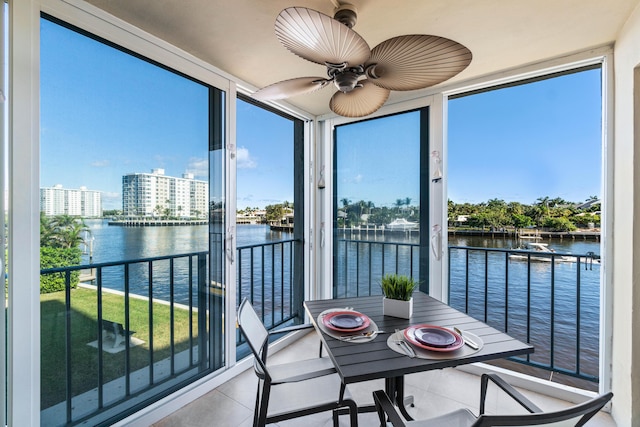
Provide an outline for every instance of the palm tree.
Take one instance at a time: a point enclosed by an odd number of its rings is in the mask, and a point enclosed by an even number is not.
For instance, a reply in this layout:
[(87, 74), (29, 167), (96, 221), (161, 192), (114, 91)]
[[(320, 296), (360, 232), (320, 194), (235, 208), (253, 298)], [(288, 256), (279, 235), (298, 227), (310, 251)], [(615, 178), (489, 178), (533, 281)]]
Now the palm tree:
[(371, 210), (375, 207), (375, 204), (371, 201), (367, 201), (366, 204), (368, 212), (366, 213), (371, 214)]
[(44, 214), (44, 212), (40, 212), (40, 236), (41, 246), (51, 246), (54, 242), (54, 228), (52, 223), (52, 219)]
[(73, 248), (85, 242), (84, 235), (90, 234), (90, 230), (83, 220), (69, 215), (60, 215), (53, 218), (48, 218), (41, 212), (40, 224), (41, 242), (41, 246), (57, 247), (64, 248)]
[(59, 231), (58, 238), (61, 247), (66, 248), (72, 248), (76, 247), (85, 242), (83, 234), (89, 231), (88, 227), (82, 222), (75, 222), (68, 227), (64, 229)]
[(541, 197), (537, 199), (538, 203), (537, 204), (540, 208), (543, 217), (549, 215), (549, 204), (550, 198), (547, 196), (543, 197)]

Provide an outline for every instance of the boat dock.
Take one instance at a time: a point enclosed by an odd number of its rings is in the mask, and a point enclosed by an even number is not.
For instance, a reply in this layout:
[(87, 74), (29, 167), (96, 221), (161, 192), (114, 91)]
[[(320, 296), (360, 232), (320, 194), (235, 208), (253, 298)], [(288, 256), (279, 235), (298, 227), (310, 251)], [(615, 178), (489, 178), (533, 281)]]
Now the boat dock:
[(170, 226), (180, 226), (203, 225), (207, 225), (209, 221), (205, 219), (199, 220), (160, 220), (144, 219), (139, 219), (117, 220), (107, 222), (109, 226), (137, 227), (141, 227)]
[(493, 230), (458, 230), (449, 228), (448, 233), (453, 236), (487, 236), (493, 238), (504, 238), (527, 239), (557, 239), (562, 240), (566, 239), (577, 240), (583, 240), (600, 241), (600, 231), (595, 231), (591, 230), (585, 231), (559, 232), (535, 230)]

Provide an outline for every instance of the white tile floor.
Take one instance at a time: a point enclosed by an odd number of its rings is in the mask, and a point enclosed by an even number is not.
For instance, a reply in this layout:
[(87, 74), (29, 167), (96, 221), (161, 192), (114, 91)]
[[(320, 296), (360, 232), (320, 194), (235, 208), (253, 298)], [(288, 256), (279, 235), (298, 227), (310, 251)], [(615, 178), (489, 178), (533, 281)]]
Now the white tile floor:
[[(202, 427), (206, 426), (225, 427), (251, 427), (257, 382), (253, 369), (249, 370), (177, 411), (154, 425), (156, 427)], [(409, 413), (417, 419), (430, 417), (464, 407), (471, 409), (474, 413), (478, 412), (480, 390), (479, 377), (456, 369), (446, 369), (429, 372), (407, 375), (405, 386), (405, 394), (414, 396), (416, 404), (415, 408), (409, 408)], [(271, 363), (282, 363), (288, 360), (317, 357), (318, 339), (313, 332), (271, 357)], [(327, 412), (284, 422), (278, 423), (278, 427), (328, 427), (332, 426), (331, 413)], [(373, 404), (372, 391), (385, 388), (383, 380), (379, 380), (348, 386), (358, 404)], [(509, 398), (494, 392), (487, 400), (487, 413), (516, 413), (517, 408)], [(523, 390), (530, 399), (543, 409), (558, 409), (571, 405), (566, 402)], [(599, 413), (587, 425), (591, 427), (616, 427), (615, 423), (607, 413)], [(376, 413), (359, 414), (359, 425), (367, 427), (379, 425)], [(349, 426), (348, 416), (340, 416), (340, 426)]]

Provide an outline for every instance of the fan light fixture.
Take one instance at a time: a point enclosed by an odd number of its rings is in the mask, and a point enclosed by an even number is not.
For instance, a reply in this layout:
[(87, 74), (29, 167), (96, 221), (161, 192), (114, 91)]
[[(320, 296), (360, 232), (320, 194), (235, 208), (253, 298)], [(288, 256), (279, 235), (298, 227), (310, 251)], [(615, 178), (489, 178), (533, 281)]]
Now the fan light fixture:
[(407, 91), (425, 88), (442, 82), (458, 74), (468, 66), (472, 58), (471, 52), (464, 46), (450, 39), (431, 35), (410, 35), (398, 36), (384, 41), (372, 49), (360, 35), (352, 29), (357, 20), (357, 10), (352, 4), (344, 4), (335, 10), (334, 18), (305, 7), (292, 7), (284, 9), (278, 16), (275, 23), (275, 33), (280, 42), (289, 50), (302, 58), (326, 67), (327, 77), (303, 77), (282, 81), (265, 87), (254, 93), (253, 97), (259, 100), (276, 100), (310, 93), (328, 86), (332, 82), (338, 90), (330, 100), (330, 109), (337, 114), (348, 117), (363, 117), (376, 111), (385, 103), (391, 90)]

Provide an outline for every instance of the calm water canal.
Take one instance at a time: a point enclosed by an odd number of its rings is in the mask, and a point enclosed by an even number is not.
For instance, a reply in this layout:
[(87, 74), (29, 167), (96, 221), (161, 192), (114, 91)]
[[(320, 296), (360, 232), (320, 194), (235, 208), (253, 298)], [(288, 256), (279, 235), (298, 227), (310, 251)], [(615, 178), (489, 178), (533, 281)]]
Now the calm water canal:
[[(533, 360), (547, 362), (549, 357), (562, 358), (564, 365), (573, 366), (580, 364), (583, 371), (597, 376), (600, 264), (595, 264), (587, 269), (583, 264), (578, 272), (576, 263), (558, 263), (552, 268), (549, 262), (532, 262), (529, 267), (526, 261), (507, 259), (505, 253), (489, 253), (485, 259), (485, 252), (470, 252), (468, 269), (466, 251), (454, 249), (450, 251), (450, 304), (459, 309), (467, 308), (470, 314), (500, 328), (507, 326), (508, 332), (537, 346)], [(92, 262), (97, 263), (137, 259), (208, 250), (208, 226), (148, 227), (129, 227), (109, 226), (107, 220), (87, 220), (93, 236)], [(238, 225), (237, 230), (237, 246), (243, 246), (272, 242), (293, 238), (291, 233), (273, 232), (265, 225)], [(448, 241), (450, 246), (511, 249), (522, 243), (511, 239), (455, 236)], [(559, 253), (584, 254), (591, 252), (600, 253), (599, 241), (566, 240), (540, 241)], [(169, 286), (168, 265), (158, 261), (153, 270), (154, 298), (167, 298)], [(145, 264), (130, 271), (131, 292), (147, 295), (148, 269)], [(409, 236), (399, 233), (383, 236), (359, 236), (361, 240), (374, 240), (381, 242), (418, 243), (418, 235)], [(123, 290), (123, 276), (121, 268), (103, 272), (103, 285), (118, 290)], [(175, 267), (177, 277), (187, 277), (188, 265), (177, 261)], [(178, 290), (175, 296), (178, 302), (187, 302), (188, 292)], [(553, 337), (556, 354), (549, 354), (549, 337)], [(349, 254), (346, 261), (350, 269), (356, 264)], [(359, 238), (340, 232), (338, 239)], [(83, 263), (89, 263), (89, 252), (83, 256)], [(579, 339), (580, 355), (575, 354)]]

